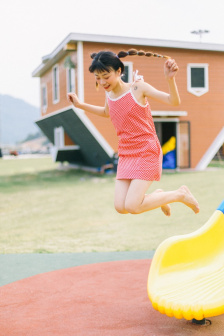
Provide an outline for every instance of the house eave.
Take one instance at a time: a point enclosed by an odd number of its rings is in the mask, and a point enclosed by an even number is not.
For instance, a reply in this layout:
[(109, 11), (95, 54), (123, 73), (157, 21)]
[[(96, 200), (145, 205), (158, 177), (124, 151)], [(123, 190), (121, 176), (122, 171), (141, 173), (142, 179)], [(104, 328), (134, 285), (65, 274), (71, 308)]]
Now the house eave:
[(73, 34), (71, 32), (53, 51), (53, 52), (47, 55), (42, 57), (42, 62), (32, 73), (32, 77), (39, 77), (41, 76), (59, 60), (64, 56), (65, 56), (67, 52), (64, 49), (65, 45), (70, 42), (72, 41), (73, 43), (74, 39), (72, 37)]
[(65, 45), (70, 42), (76, 43), (80, 41), (85, 42), (106, 43), (126, 45), (152, 47), (157, 47), (179, 49), (199, 50), (203, 51), (224, 52), (224, 45), (222, 44), (205, 43), (173, 40), (152, 39), (148, 38), (132, 37), (117, 36), (109, 35), (89, 34), (77, 33), (70, 33), (52, 52), (51, 54), (47, 55), (42, 58), (42, 62), (32, 73), (32, 77), (39, 77), (50, 68), (61, 58), (66, 55), (66, 51), (64, 49)]

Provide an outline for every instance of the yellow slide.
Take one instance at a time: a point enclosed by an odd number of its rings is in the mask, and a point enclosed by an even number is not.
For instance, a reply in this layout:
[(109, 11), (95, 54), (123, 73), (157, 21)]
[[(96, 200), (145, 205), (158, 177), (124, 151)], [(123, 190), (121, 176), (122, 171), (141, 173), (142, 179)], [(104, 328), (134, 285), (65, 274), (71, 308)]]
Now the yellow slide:
[(205, 318), (219, 315), (224, 313), (224, 200), (210, 218), (200, 229), (190, 234), (172, 237), (167, 239), (159, 245), (153, 258), (149, 273), (147, 290), (150, 301), (151, 300), (153, 307), (161, 313), (171, 317), (173, 316), (179, 319), (184, 318), (188, 320), (194, 319), (201, 320)]

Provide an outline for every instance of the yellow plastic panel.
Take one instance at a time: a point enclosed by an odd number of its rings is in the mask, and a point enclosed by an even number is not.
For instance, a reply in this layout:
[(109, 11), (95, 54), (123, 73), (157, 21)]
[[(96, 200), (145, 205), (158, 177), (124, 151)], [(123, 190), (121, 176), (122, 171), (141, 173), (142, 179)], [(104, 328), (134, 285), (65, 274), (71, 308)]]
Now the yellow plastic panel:
[(158, 248), (153, 258), (149, 273), (147, 290), (150, 299), (154, 308), (162, 313), (172, 317), (173, 316), (179, 319), (184, 318), (188, 320), (195, 319), (200, 320), (206, 317), (216, 316), (224, 313), (224, 215), (222, 210), (216, 210), (206, 224), (196, 231), (190, 234), (172, 237), (164, 241)]
[(164, 145), (163, 143), (162, 149), (163, 155), (167, 154), (169, 152), (174, 150), (175, 148), (176, 150), (176, 139), (173, 135)]

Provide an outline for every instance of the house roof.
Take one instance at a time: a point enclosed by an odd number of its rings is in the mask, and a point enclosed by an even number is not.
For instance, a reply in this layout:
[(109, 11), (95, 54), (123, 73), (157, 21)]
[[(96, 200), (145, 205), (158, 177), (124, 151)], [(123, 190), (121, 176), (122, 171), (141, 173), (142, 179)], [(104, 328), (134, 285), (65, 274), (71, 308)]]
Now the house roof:
[[(78, 110), (72, 106), (45, 116), (35, 122), (54, 145), (54, 129), (58, 127), (62, 126), (67, 134), (73, 141), (76, 145), (71, 155), (67, 152), (63, 157), (67, 156), (67, 161), (91, 167), (100, 167), (106, 163), (111, 162), (114, 152), (113, 150), (99, 132), (90, 121), (86, 116), (83, 111)], [(68, 146), (63, 149), (68, 149)]]
[(179, 49), (202, 50), (207, 51), (224, 52), (224, 45), (222, 44), (205, 43), (199, 42), (178, 41), (172, 40), (167, 40), (133, 37), (117, 36), (109, 35), (88, 34), (80, 33), (70, 33), (51, 53), (42, 57), (42, 62), (32, 73), (32, 77), (39, 77), (46, 71), (62, 57), (68, 53), (63, 49), (68, 43), (81, 41), (84, 42), (109, 43), (114, 44), (147, 46), (154, 47), (174, 48)]

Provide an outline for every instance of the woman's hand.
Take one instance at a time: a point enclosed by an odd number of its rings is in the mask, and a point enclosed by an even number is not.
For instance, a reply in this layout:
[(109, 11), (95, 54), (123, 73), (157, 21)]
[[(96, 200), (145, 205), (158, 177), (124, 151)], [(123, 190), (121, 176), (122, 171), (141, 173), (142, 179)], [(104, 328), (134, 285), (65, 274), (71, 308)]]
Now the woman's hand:
[(68, 93), (67, 95), (68, 101), (70, 101), (74, 106), (78, 108), (78, 106), (79, 108), (81, 104), (80, 101), (75, 93)]
[(144, 81), (144, 79), (142, 75), (138, 75), (138, 70), (137, 70), (133, 72), (133, 82)]
[(75, 93), (68, 93), (67, 96), (68, 101), (69, 101), (76, 107), (88, 112), (104, 117), (109, 117), (109, 114), (107, 102), (106, 100), (105, 106), (101, 107), (102, 106), (97, 106), (84, 103), (81, 102)]
[(171, 79), (175, 77), (176, 74), (179, 69), (177, 65), (177, 64), (174, 59), (169, 59), (165, 62), (164, 67), (164, 73), (167, 79)]

